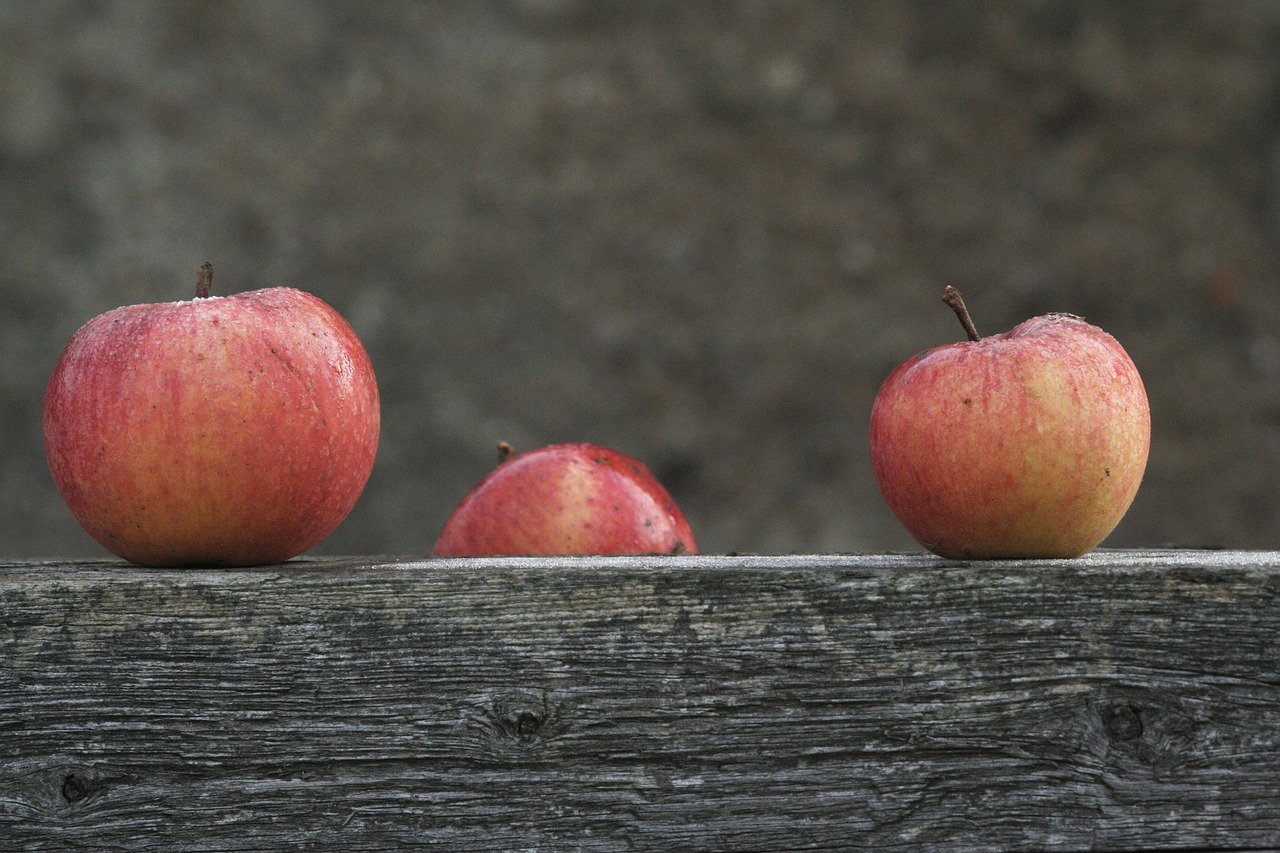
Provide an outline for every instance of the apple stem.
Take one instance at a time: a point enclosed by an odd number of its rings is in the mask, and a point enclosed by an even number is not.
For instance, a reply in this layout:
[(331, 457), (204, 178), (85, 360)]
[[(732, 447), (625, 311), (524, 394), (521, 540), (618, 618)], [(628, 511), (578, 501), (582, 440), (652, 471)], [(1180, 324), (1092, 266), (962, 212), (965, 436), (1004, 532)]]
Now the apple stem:
[(943, 301), (953, 309), (965, 330), (970, 341), (980, 341), (980, 336), (965, 305), (962, 295), (958, 290), (948, 284), (944, 289)]
[(497, 447), (498, 459), (498, 463), (501, 464), (511, 458), (515, 453), (514, 446), (505, 441), (499, 441)]
[(209, 298), (211, 290), (213, 273), (213, 265), (209, 262), (205, 262), (198, 270), (197, 275), (196, 298)]

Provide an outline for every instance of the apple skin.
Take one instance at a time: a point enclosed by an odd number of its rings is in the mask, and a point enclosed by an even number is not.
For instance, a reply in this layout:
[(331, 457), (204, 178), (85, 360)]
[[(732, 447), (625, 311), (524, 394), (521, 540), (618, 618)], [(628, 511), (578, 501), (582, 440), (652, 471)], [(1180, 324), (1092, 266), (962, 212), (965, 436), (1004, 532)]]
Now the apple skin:
[(432, 552), (436, 556), (655, 554), (694, 554), (697, 549), (689, 523), (666, 491), (644, 464), (614, 450), (586, 443), (565, 443), (545, 446), (506, 458), (463, 498), (446, 521)]
[(891, 372), (876, 396), (870, 420), (871, 458), (875, 477), (886, 502), (904, 527), (927, 549), (948, 559), (1069, 558), (1089, 552), (1115, 528), (1137, 494), (1150, 447), (1150, 414), (1144, 386), (1133, 362), (1113, 336), (1073, 315), (1051, 314), (1030, 319), (1003, 334), (938, 347), (914, 356)]
[(72, 514), (93, 539), (118, 556), (143, 566), (258, 565), (282, 562), (318, 544), (347, 517), (367, 483), (376, 454), (380, 425), (379, 393), (370, 359), (353, 329), (337, 311), (315, 296), (292, 288), (278, 287), (219, 297), (121, 307), (90, 320), (73, 336), (56, 365), (46, 389), (43, 418), (46, 453), (52, 475)]

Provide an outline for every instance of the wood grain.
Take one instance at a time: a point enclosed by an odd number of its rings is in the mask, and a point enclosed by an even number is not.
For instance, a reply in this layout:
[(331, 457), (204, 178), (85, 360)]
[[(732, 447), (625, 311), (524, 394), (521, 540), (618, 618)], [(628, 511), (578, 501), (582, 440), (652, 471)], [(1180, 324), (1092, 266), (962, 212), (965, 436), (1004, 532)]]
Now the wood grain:
[(248, 570), (145, 570), (118, 564), (0, 564), (0, 850), (548, 850), (1037, 849), (1268, 848), (1280, 843), (1280, 553), (1101, 551), (1079, 560), (964, 564), (911, 556), (822, 556), (428, 560), (330, 559)]

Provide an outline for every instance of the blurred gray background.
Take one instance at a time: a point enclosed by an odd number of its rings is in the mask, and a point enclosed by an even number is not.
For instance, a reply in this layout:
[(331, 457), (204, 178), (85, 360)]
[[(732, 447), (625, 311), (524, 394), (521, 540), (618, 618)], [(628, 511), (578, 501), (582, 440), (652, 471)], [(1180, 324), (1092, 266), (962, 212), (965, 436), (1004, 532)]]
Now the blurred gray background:
[(0, 557), (101, 556), (61, 503), (46, 470), (39, 428), (43, 385), (62, 346), (83, 321), (120, 304), (188, 298), (200, 262), (214, 261), (217, 293), (291, 284), (319, 294), (351, 320), (373, 356), (383, 394), (384, 426), (378, 464), (360, 505), (320, 552), (426, 554), (452, 505), (492, 466), (499, 439), (523, 448), (570, 439), (604, 443), (646, 461), (686, 510), (704, 553), (917, 550), (881, 502), (869, 468), (866, 425), (874, 392), (890, 369), (915, 351), (963, 337), (939, 295), (948, 282), (964, 290), (980, 330), (991, 334), (1047, 310), (1080, 313), (1117, 336), (1141, 369), (1150, 394), (1155, 435), (1145, 484), (1109, 546), (1280, 546), (1280, 3), (1262, 2), (645, 2), (641, 0), (473, 0), (469, 2), (142, 2), (7, 0), (0, 16)]

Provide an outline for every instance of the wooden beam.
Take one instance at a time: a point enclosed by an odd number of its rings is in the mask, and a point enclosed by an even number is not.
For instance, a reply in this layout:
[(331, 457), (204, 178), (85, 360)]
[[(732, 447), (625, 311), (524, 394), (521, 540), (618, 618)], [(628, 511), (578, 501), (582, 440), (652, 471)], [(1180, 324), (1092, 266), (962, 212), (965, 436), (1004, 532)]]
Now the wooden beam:
[(0, 563), (0, 849), (369, 850), (433, 845), (446, 850), (632, 850), (1262, 848), (1280, 845), (1280, 553), (1100, 551), (1076, 561), (957, 563), (916, 556), (834, 556), (424, 560), (321, 559), (250, 570), (145, 570), (112, 563)]

